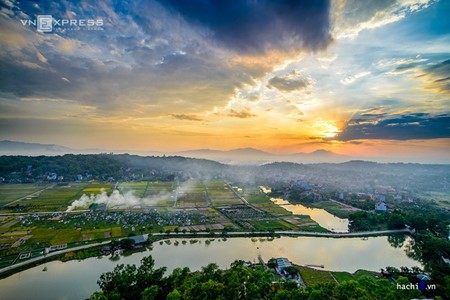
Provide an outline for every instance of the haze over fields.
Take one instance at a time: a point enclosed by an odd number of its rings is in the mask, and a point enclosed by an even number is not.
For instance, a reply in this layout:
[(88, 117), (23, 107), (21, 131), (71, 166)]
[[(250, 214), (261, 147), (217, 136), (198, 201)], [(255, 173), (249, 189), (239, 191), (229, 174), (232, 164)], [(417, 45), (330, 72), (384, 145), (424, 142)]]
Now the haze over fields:
[[(40, 154), (124, 152), (146, 155), (180, 155), (235, 163), (249, 160), (258, 163), (274, 161), (317, 162), (341, 162), (353, 159), (431, 163), (450, 163), (450, 1), (418, 0), (366, 1), (337, 0), (333, 1), (154, 1), (122, 3), (112, 1), (50, 2), (0, 0), (0, 141), (0, 154)], [(34, 22), (38, 15), (51, 15), (54, 20), (74, 20), (76, 26), (54, 23), (51, 32), (38, 31)], [(26, 144), (9, 145), (4, 140), (45, 144), (41, 146)], [(87, 25), (79, 20), (96, 21), (93, 26)]]

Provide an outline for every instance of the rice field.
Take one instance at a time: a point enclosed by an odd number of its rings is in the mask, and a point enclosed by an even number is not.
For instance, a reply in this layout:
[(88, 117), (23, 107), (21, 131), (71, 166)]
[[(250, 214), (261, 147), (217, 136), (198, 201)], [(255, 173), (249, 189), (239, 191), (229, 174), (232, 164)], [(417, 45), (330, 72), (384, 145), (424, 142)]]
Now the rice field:
[(242, 204), (242, 202), (224, 181), (213, 181), (207, 182), (205, 184), (207, 192), (213, 206), (223, 206), (235, 204)]
[(195, 181), (187, 181), (189, 182), (181, 183), (177, 191), (177, 202), (176, 207), (204, 207), (208, 206), (209, 202), (208, 194), (206, 190), (205, 186), (203, 182)]
[(165, 182), (167, 181), (154, 181), (148, 182), (143, 198), (143, 204), (151, 206), (173, 206), (175, 199), (174, 200), (175, 194), (174, 190), (175, 188), (175, 183), (171, 181)]
[(143, 198), (149, 184), (148, 182), (144, 181), (140, 182), (124, 182), (119, 184), (118, 189), (123, 193), (132, 192), (135, 196), (139, 198)]
[(82, 194), (90, 195), (93, 194), (95, 195), (105, 192), (109, 195), (112, 191), (113, 187), (113, 184), (109, 183), (93, 182), (91, 182), (90, 184), (83, 189)]
[(44, 189), (48, 184), (43, 185), (33, 184), (0, 184), (0, 207), (1, 207), (9, 203), (31, 194), (37, 191)]
[(270, 230), (296, 230), (299, 228), (298, 227), (290, 223), (283, 220), (259, 220), (257, 221), (249, 221), (254, 227), (257, 230), (263, 231)]

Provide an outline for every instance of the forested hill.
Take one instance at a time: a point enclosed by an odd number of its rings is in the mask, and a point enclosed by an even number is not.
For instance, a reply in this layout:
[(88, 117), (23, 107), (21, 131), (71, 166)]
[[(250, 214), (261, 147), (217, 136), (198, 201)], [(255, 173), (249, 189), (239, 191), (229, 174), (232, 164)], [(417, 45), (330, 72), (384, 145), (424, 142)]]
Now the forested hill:
[(72, 181), (82, 176), (83, 180), (93, 179), (108, 180), (172, 179), (176, 177), (182, 180), (191, 178), (204, 179), (220, 178), (244, 183), (261, 184), (277, 182), (301, 181), (322, 186), (328, 186), (341, 190), (363, 191), (378, 186), (388, 186), (398, 189), (414, 189), (426, 191), (433, 191), (450, 192), (450, 165), (434, 165), (391, 163), (386, 164), (362, 161), (353, 161), (336, 164), (327, 163), (317, 164), (303, 164), (279, 162), (257, 166), (228, 165), (209, 160), (182, 157), (178, 156), (140, 156), (125, 154), (104, 154), (82, 155), (67, 154), (62, 156), (0, 156), (0, 181), (7, 183), (19, 183), (44, 181), (56, 177), (63, 181)]
[(110, 177), (126, 180), (150, 177), (154, 178), (177, 175), (194, 177), (213, 176), (221, 173), (226, 166), (216, 162), (207, 160), (186, 158), (177, 156), (169, 157), (144, 157), (133, 155), (124, 154), (116, 155), (110, 154), (78, 155), (69, 154), (61, 156), (0, 156), (0, 175), (7, 181), (11, 180), (16, 181), (29, 181), (42, 180), (47, 177), (49, 173), (55, 173), (59, 176), (63, 176), (65, 181), (72, 181), (80, 175), (94, 179), (106, 179)]

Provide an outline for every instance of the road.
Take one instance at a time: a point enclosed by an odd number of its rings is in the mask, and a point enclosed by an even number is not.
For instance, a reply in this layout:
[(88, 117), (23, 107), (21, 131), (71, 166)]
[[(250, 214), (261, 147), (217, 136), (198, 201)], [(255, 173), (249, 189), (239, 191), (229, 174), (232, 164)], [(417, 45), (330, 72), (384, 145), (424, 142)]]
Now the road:
[[(347, 233), (314, 232), (298, 231), (275, 231), (274, 234), (285, 236), (302, 236), (325, 237), (337, 238), (354, 237), (360, 237), (384, 235), (403, 233), (413, 233), (408, 229), (402, 229), (398, 230), (387, 230), (371, 231)], [(171, 238), (183, 238), (210, 237), (214, 236), (221, 237), (269, 236), (268, 232), (261, 231), (259, 232), (227, 232), (225, 236), (220, 232), (196, 232), (195, 234), (189, 233), (184, 234), (180, 232), (178, 233), (173, 232), (169, 233), (154, 233), (153, 236), (157, 236)], [(108, 244), (112, 241), (104, 241), (104, 242), (89, 244), (85, 245), (52, 252), (44, 256), (41, 256), (25, 261), (0, 269), (0, 273), (10, 270), (35, 262), (42, 260), (49, 257), (55, 256), (69, 252), (81, 250)]]
[(112, 241), (105, 241), (103, 242), (97, 243), (80, 246), (57, 251), (49, 253), (43, 256), (41, 256), (12, 265), (0, 269), (0, 273), (2, 273), (22, 266), (36, 262), (37, 262), (44, 259), (62, 254), (75, 251), (82, 250), (97, 246), (109, 244)]
[(5, 207), (10, 205), (27, 198), (27, 197), (31, 197), (42, 192), (47, 189), (51, 188), (55, 186), (55, 184), (51, 184), (42, 189), (34, 192), (32, 193), (15, 200), (3, 206), (5, 206)]
[[(338, 238), (345, 237), (360, 237), (373, 236), (394, 234), (401, 233), (405, 233), (409, 234), (412, 232), (408, 229), (400, 229), (398, 230), (384, 230), (374, 231), (352, 232), (351, 233), (347, 232), (338, 233), (332, 232), (317, 232), (297, 231), (293, 230), (289, 231), (275, 231), (272, 233), (279, 235), (289, 236), (293, 235), (300, 236), (330, 237)], [(267, 236), (270, 234), (266, 231), (246, 232), (228, 232), (224, 236), (222, 232), (196, 232), (194, 236), (200, 237), (221, 236), (228, 237), (239, 236), (243, 236), (262, 235)], [(179, 238), (186, 236), (191, 237), (194, 235), (191, 233), (185, 233), (187, 234), (179, 233), (172, 232), (170, 233), (154, 233), (153, 236), (181, 237)]]
[(227, 186), (235, 195), (237, 197), (245, 204), (250, 207), (262, 213), (266, 213), (266, 212), (258, 208), (251, 204), (242, 196), (233, 188), (231, 184), (227, 182), (226, 184)]

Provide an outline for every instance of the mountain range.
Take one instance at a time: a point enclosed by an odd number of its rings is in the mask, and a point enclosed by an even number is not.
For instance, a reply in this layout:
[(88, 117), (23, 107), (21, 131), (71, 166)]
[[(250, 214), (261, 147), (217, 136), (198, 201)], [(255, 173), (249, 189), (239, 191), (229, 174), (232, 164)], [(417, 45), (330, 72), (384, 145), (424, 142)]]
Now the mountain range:
[[(195, 158), (207, 159), (229, 164), (262, 164), (270, 162), (280, 162), (313, 163), (326, 162), (335, 163), (348, 161), (354, 158), (337, 154), (333, 152), (321, 149), (310, 153), (275, 154), (252, 148), (240, 148), (236, 149), (223, 151), (223, 150), (200, 149), (176, 152), (140, 151), (114, 151), (114, 153), (125, 153), (154, 156), (172, 155)], [(15, 141), (4, 140), (0, 142), (0, 155), (24, 155), (29, 156), (48, 155), (53, 156), (67, 154), (90, 154), (112, 152), (108, 150), (96, 149), (76, 149), (54, 144), (47, 144), (20, 142)]]
[(252, 148), (240, 148), (226, 151), (206, 149), (193, 150), (178, 152), (175, 154), (182, 156), (194, 158), (203, 158), (231, 164), (253, 163), (260, 164), (271, 162), (283, 162), (312, 163), (326, 162), (333, 163), (344, 162), (353, 159), (352, 157), (337, 154), (333, 152), (321, 149), (310, 153), (276, 154), (270, 153)]

